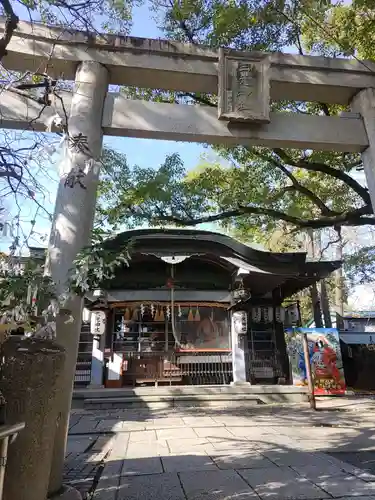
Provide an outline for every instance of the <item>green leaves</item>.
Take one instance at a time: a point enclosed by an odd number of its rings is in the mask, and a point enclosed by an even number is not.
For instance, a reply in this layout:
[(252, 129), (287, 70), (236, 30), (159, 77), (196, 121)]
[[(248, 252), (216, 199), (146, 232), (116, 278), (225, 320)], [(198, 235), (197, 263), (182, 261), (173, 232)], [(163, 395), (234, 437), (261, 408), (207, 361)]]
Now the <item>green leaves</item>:
[(375, 246), (371, 245), (370, 246), (366, 246), (353, 253), (352, 255), (346, 256), (344, 263), (344, 269), (347, 277), (352, 285), (372, 283), (375, 278)]
[(164, 30), (168, 37), (177, 40), (193, 43), (204, 43), (213, 47), (226, 46), (238, 49), (249, 50), (281, 50), (283, 46), (290, 44), (293, 36), (293, 28), (283, 14), (283, 10), (288, 2), (281, 0), (241, 0), (237, 1), (217, 0), (188, 0), (174, 1), (167, 5), (163, 0), (153, 0), (152, 3), (158, 15), (160, 27)]
[(374, 2), (371, 0), (353, 0), (350, 4), (342, 1), (333, 3), (326, 8), (322, 4), (320, 9), (315, 9), (309, 16), (305, 16), (303, 25), (304, 39), (308, 50), (329, 55), (355, 56), (360, 59), (370, 59), (375, 60), (375, 13)]
[[(37, 2), (34, 0), (20, 0), (20, 3), (27, 7), (31, 18), (34, 20), (48, 24), (73, 27), (75, 29), (81, 29), (93, 32), (96, 32), (98, 28), (102, 31), (110, 33), (128, 32), (131, 25), (133, 6), (142, 3), (138, 0), (89, 0), (85, 3), (80, 0), (42, 0)], [(102, 21), (98, 27), (98, 19)]]

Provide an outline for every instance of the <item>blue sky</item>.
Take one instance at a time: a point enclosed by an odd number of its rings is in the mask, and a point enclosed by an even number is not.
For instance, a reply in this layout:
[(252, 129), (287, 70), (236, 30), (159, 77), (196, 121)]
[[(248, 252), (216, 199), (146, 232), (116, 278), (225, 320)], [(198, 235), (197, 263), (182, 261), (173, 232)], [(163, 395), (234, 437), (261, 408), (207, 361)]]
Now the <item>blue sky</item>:
[[(129, 164), (136, 164), (142, 167), (159, 166), (164, 160), (166, 155), (178, 152), (183, 160), (187, 169), (195, 167), (199, 160), (201, 154), (208, 150), (201, 145), (196, 144), (167, 141), (126, 138), (110, 137), (106, 137), (105, 143), (117, 150), (123, 151), (127, 156)], [(150, 38), (164, 38), (163, 34), (157, 27), (156, 21), (153, 18), (153, 13), (146, 2), (141, 6), (135, 8), (133, 14), (133, 26), (130, 34), (134, 36)]]
[[(136, 164), (142, 167), (157, 167), (163, 163), (167, 155), (177, 152), (181, 156), (187, 169), (194, 168), (198, 163), (202, 154), (207, 153), (207, 148), (200, 144), (155, 140), (127, 138), (113, 137), (105, 137), (104, 144), (114, 149), (125, 153), (130, 165)], [(130, 33), (133, 36), (153, 38), (162, 38), (163, 34), (157, 27), (156, 22), (152, 19), (153, 14), (146, 2), (144, 5), (135, 8), (133, 12), (133, 26)], [(57, 185), (57, 166), (58, 162), (55, 159), (50, 166), (51, 174), (56, 178), (55, 184), (49, 180), (46, 189), (49, 193), (48, 197), (50, 201), (46, 203), (46, 208), (53, 213), (53, 201), (55, 197)], [(37, 234), (29, 240), (31, 245), (36, 245), (44, 244), (40, 238), (38, 233), (47, 234), (50, 228), (50, 224), (46, 218), (37, 217), (37, 223), (35, 227)], [(25, 202), (23, 205), (24, 216), (22, 220), (26, 221), (32, 218), (34, 207), (32, 202)], [(6, 251), (10, 242), (10, 238), (3, 238), (0, 242), (0, 250)], [(30, 225), (27, 221), (22, 224), (24, 233), (28, 233)], [(20, 18), (27, 19), (23, 11), (17, 8)]]
[[(110, 137), (106, 137), (104, 143), (110, 147), (126, 154), (129, 164), (132, 165), (136, 164), (142, 167), (157, 167), (162, 164), (166, 156), (175, 152), (179, 153), (187, 169), (193, 168), (199, 163), (200, 157), (208, 151), (203, 145), (199, 144), (152, 140), (128, 138)], [(134, 9), (133, 14), (133, 25), (130, 34), (133, 36), (153, 38), (163, 38), (163, 33), (158, 29), (156, 21), (153, 18), (154, 14), (145, 0), (144, 4)], [(46, 184), (46, 190), (49, 194), (49, 201), (45, 207), (52, 213), (57, 185), (57, 161), (51, 163), (50, 169), (52, 174), (56, 179), (55, 183), (49, 181)], [(49, 233), (50, 223), (44, 218), (38, 217), (36, 229), (40, 233), (45, 234)], [(32, 217), (33, 206), (31, 202), (23, 204), (24, 216), (24, 221)], [(0, 240), (0, 250), (6, 250), (10, 240)], [(20, 9), (17, 12), (20, 18), (27, 19), (27, 14)], [(37, 235), (33, 242), (30, 239), (30, 244), (40, 244), (40, 240)], [(24, 232), (27, 232), (29, 228), (29, 223), (25, 222)], [(287, 53), (293, 51), (292, 48), (286, 48)], [(213, 228), (210, 224), (204, 228)]]

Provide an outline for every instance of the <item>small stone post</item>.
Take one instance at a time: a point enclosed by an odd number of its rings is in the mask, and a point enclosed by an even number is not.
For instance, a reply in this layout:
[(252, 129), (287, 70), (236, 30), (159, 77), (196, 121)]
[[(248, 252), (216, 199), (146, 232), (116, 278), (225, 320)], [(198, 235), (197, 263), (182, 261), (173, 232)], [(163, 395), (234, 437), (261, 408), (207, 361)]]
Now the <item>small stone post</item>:
[[(79, 251), (89, 243), (95, 210), (97, 186), (99, 177), (99, 159), (101, 154), (103, 134), (101, 125), (104, 103), (108, 86), (108, 70), (102, 65), (93, 61), (85, 61), (78, 66), (68, 124), (69, 141), (66, 148), (66, 154), (62, 161), (61, 176), (57, 196), (46, 265), (46, 271), (57, 284), (59, 292), (64, 291), (69, 272)], [(56, 432), (51, 470), (49, 491), (51, 495), (61, 488), (66, 442), (81, 324), (82, 308), (82, 298), (74, 297), (67, 306), (70, 315), (60, 315), (57, 322), (57, 342), (65, 348), (66, 359), (63, 377), (63, 387), (58, 400), (59, 424)], [(83, 169), (86, 175), (80, 176)]]

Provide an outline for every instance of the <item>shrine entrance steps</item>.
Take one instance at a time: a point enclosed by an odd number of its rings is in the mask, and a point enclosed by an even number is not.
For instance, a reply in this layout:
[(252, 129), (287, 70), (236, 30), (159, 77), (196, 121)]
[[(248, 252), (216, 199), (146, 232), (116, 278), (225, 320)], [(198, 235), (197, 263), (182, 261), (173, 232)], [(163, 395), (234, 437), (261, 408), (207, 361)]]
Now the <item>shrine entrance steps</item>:
[(289, 404), (307, 402), (307, 389), (285, 385), (229, 385), (227, 386), (190, 386), (168, 387), (144, 387), (113, 389), (103, 388), (75, 389), (73, 396), (73, 408), (98, 409), (133, 409), (142, 408), (157, 409), (199, 407), (236, 407), (253, 406), (259, 404)]

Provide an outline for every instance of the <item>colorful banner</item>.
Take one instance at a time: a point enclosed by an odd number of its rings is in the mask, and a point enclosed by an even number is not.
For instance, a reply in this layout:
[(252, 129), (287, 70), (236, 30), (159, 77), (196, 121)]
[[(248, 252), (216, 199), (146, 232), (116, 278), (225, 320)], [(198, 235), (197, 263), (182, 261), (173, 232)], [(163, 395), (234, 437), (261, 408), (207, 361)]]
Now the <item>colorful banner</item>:
[(346, 387), (338, 331), (334, 329), (314, 328), (310, 329), (306, 328), (294, 328), (285, 330), (285, 337), (291, 372), (293, 379), (293, 385), (300, 386), (307, 386), (306, 370), (302, 339), (304, 334), (307, 333), (310, 361), (314, 386), (314, 395), (336, 395), (345, 393)]

